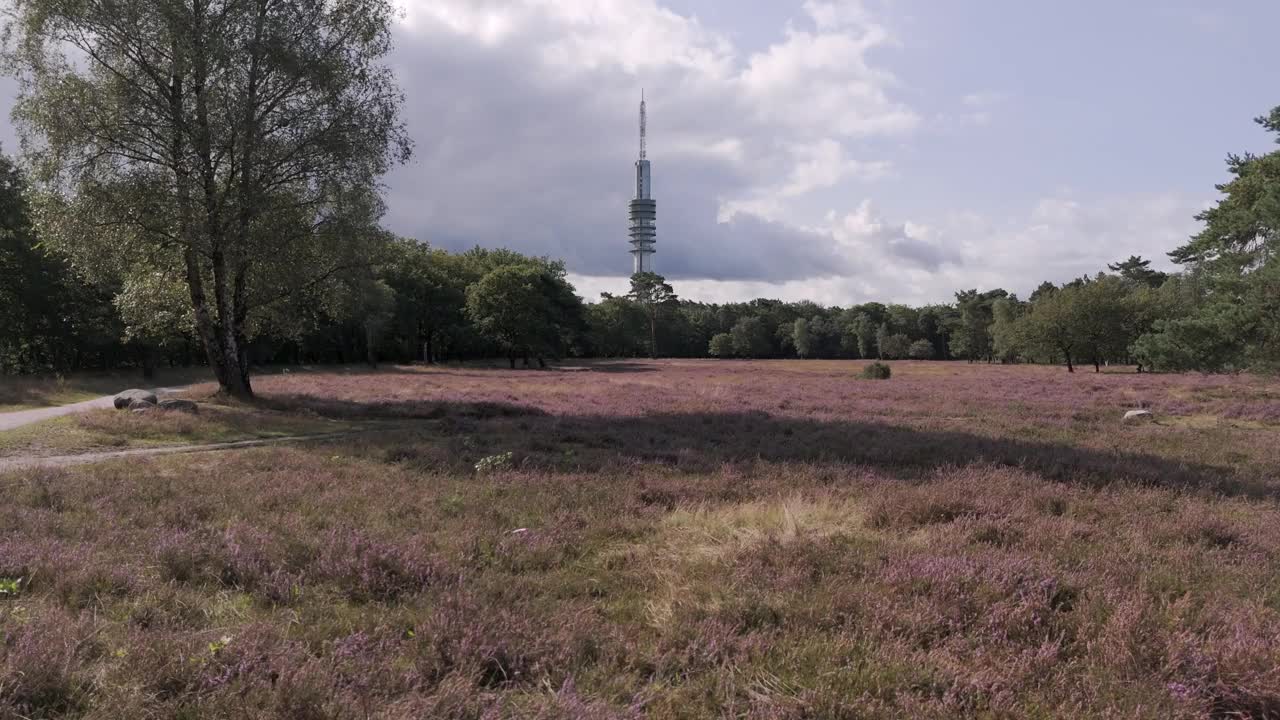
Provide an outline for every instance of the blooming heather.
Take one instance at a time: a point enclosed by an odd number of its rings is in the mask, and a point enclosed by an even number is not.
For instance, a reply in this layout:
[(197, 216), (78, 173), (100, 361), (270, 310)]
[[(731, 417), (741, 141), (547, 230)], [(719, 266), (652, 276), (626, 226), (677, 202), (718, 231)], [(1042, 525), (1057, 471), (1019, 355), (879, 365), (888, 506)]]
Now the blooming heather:
[[(1052, 368), (899, 362), (889, 382), (858, 382), (858, 362), (669, 362), (594, 363), (574, 372), (443, 368), (301, 373), (258, 379), (258, 390), (278, 411), (397, 421), (386, 430), (308, 446), (283, 446), (0, 474), (0, 577), (17, 591), (0, 594), (0, 717), (531, 718), (1268, 718), (1280, 716), (1280, 423), (1280, 384), (1260, 377), (1063, 373)], [(1125, 427), (1122, 413), (1138, 406), (1153, 410), (1156, 423)], [(495, 455), (511, 460), (480, 474), (475, 465)]]

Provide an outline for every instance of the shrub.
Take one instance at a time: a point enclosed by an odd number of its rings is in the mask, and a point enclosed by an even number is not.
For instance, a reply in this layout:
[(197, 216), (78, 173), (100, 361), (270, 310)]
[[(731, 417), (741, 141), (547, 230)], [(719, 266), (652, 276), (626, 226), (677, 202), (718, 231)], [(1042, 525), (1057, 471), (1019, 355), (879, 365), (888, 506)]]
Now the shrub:
[(935, 353), (934, 346), (927, 340), (917, 340), (909, 346), (908, 354), (912, 359), (923, 360), (933, 359)]
[(878, 362), (874, 362), (861, 369), (860, 377), (864, 379), (889, 379), (891, 376), (891, 370), (889, 365)]
[(709, 354), (715, 357), (722, 358), (732, 357), (734, 352), (733, 345), (733, 337), (728, 333), (719, 333), (712, 337), (710, 341), (708, 350)]

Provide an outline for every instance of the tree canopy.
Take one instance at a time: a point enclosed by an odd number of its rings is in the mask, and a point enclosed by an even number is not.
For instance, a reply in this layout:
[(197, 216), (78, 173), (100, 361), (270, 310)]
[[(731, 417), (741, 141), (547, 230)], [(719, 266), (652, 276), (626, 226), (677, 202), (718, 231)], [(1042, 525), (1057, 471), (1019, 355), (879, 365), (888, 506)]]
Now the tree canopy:
[(368, 262), (365, 243), (382, 210), (375, 183), (392, 162), (406, 157), (410, 146), (399, 120), (400, 92), (384, 59), (389, 50), (395, 7), (387, 0), (334, 3), (327, 0), (127, 0), (123, 2), (65, 2), (61, 0), (13, 0), (7, 60), (18, 76), (22, 90), (14, 114), (25, 137), (36, 183), (46, 195), (42, 218), (51, 242), (68, 249), (69, 256), (110, 255), (112, 264), (135, 274), (155, 272), (185, 285), (196, 329), (222, 389), (237, 396), (251, 396), (247, 348), (264, 309), (351, 266)]

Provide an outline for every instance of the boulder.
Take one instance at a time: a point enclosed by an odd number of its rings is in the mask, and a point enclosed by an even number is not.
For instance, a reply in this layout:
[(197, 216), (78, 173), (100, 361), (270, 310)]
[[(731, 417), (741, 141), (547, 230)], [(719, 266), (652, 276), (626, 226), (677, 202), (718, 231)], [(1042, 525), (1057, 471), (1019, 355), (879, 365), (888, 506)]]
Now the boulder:
[(132, 402), (136, 400), (147, 402), (153, 405), (157, 403), (157, 398), (155, 394), (149, 391), (138, 389), (129, 389), (121, 392), (114, 396), (113, 403), (115, 409), (129, 409)]
[(198, 405), (193, 401), (184, 399), (172, 398), (160, 400), (158, 406), (159, 410), (181, 412), (193, 414), (198, 413)]
[(1137, 409), (1126, 412), (1122, 421), (1127, 424), (1133, 424), (1151, 422), (1155, 421), (1155, 416), (1151, 411), (1143, 409)]
[(141, 398), (135, 398), (129, 402), (128, 407), (129, 410), (135, 413), (145, 413), (155, 408), (156, 404)]

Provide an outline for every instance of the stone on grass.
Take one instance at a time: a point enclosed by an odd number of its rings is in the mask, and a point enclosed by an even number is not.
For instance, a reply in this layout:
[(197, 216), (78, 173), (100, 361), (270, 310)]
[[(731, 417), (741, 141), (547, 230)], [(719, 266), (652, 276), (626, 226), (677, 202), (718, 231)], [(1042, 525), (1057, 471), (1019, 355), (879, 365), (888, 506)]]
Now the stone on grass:
[(1151, 411), (1143, 409), (1137, 409), (1126, 412), (1122, 421), (1127, 424), (1133, 424), (1151, 422), (1155, 421), (1155, 416)]
[(127, 407), (132, 412), (141, 414), (156, 408), (156, 404), (141, 398), (137, 398), (130, 401)]
[(131, 402), (135, 400), (145, 401), (154, 405), (157, 401), (156, 395), (150, 391), (138, 389), (130, 389), (121, 392), (114, 396), (113, 403), (115, 409), (130, 409)]
[(184, 399), (172, 398), (160, 400), (158, 406), (160, 410), (182, 412), (193, 414), (198, 413), (198, 405), (193, 401)]

